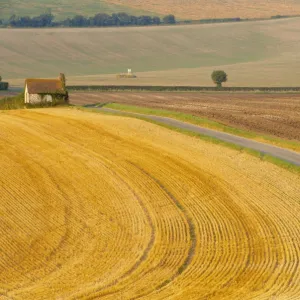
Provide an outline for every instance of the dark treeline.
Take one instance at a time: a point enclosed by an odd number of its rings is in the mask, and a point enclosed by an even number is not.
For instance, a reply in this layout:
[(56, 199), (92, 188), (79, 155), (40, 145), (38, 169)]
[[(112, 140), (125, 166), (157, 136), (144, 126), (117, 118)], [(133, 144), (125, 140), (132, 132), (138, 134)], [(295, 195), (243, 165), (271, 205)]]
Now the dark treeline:
[(158, 17), (153, 17), (145, 15), (139, 16), (128, 15), (127, 13), (114, 13), (110, 15), (103, 13), (99, 13), (92, 17), (86, 17), (81, 15), (77, 15), (71, 18), (68, 18), (62, 21), (55, 21), (54, 16), (50, 13), (45, 13), (35, 17), (30, 17), (26, 16), (22, 17), (19, 17), (15, 15), (11, 16), (8, 21), (0, 20), (0, 25), (7, 27), (94, 27), (117, 26), (145, 26), (150, 25), (171, 24), (175, 24), (176, 20), (174, 15), (170, 15), (166, 16), (162, 19)]
[[(177, 21), (174, 15), (168, 15), (162, 18), (156, 16), (154, 17), (145, 15), (139, 16), (127, 15), (129, 14), (121, 12), (123, 13), (114, 13), (110, 15), (105, 13), (99, 13), (91, 17), (87, 17), (82, 15), (78, 15), (61, 21), (55, 21), (54, 16), (50, 13), (45, 13), (35, 17), (31, 17), (25, 16), (21, 17), (13, 15), (7, 20), (0, 20), (0, 27), (37, 27), (35, 28), (44, 27), (96, 27), (129, 26), (143, 26), (167, 24), (197, 24), (216, 23), (235, 22), (257, 20), (255, 19), (227, 18), (192, 20), (187, 20)], [(290, 18), (291, 16), (275, 15), (277, 16), (272, 16), (268, 19)]]
[(188, 20), (182, 21), (182, 23), (189, 24), (204, 24), (215, 23), (219, 23), (236, 22), (245, 21), (248, 19), (242, 19), (238, 17), (234, 18), (220, 18), (208, 19), (192, 20)]

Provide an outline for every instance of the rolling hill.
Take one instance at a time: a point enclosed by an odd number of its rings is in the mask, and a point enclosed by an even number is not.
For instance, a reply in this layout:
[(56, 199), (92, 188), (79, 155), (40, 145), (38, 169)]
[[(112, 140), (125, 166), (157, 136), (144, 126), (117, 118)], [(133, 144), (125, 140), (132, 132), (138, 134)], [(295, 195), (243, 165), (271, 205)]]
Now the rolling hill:
[(256, 0), (252, 1), (248, 0), (231, 0), (227, 1), (215, 0), (210, 1), (200, 0), (149, 0), (145, 1), (137, 0), (86, 0), (82, 1), (72, 0), (32, 0), (28, 1), (22, 0), (4, 0), (0, 2), (0, 18), (6, 18), (13, 14), (20, 15), (34, 15), (39, 14), (50, 8), (59, 20), (60, 19), (78, 14), (90, 15), (99, 12), (105, 12), (109, 13), (122, 11), (134, 14), (149, 14), (164, 15), (172, 13), (181, 19), (221, 18), (231, 17), (252, 18), (268, 17), (279, 14), (282, 15), (291, 15), (300, 14), (300, 0), (278, 0), (264, 1)]
[(283, 169), (245, 153), (181, 134), (140, 120), (87, 112), (66, 108), (1, 112), (0, 125), (0, 214), (0, 299), (142, 299), (146, 300), (169, 299), (300, 299), (300, 271), (298, 263), (300, 252), (300, 186), (299, 175)]
[(277, 14), (284, 15), (294, 15), (300, 13), (300, 0), (273, 0), (269, 1), (251, 0), (231, 0), (227, 1), (215, 0), (205, 1), (207, 0), (166, 0), (162, 1), (158, 0), (149, 0), (145, 1), (141, 0), (104, 0), (108, 3), (112, 3), (136, 9), (144, 9), (161, 14), (167, 14), (171, 13), (182, 19), (223, 18), (230, 17), (253, 18), (269, 17)]
[[(300, 56), (300, 18), (278, 20), (221, 24), (125, 28), (99, 28), (21, 29), (0, 29), (0, 66), (1, 74), (4, 80), (9, 79), (11, 84), (23, 85), (24, 78), (35, 77), (51, 77), (56, 76), (61, 72), (66, 73), (68, 84), (127, 84), (212, 85), (210, 77), (212, 70), (221, 68), (228, 72), (229, 78), (227, 85), (252, 86), (299, 86)], [(127, 71), (131, 67), (138, 77), (134, 79), (116, 79), (116, 74)]]
[(0, 19), (7, 19), (14, 14), (20, 16), (35, 16), (45, 12), (46, 11), (51, 11), (55, 17), (56, 20), (61, 20), (73, 16), (80, 14), (89, 16), (94, 15), (99, 12), (105, 13), (124, 12), (137, 15), (146, 14), (150, 15), (155, 14), (141, 9), (136, 9), (124, 6), (111, 3), (108, 3), (103, 0), (86, 0), (82, 1), (72, 0), (32, 0), (28, 1), (22, 0), (0, 0)]

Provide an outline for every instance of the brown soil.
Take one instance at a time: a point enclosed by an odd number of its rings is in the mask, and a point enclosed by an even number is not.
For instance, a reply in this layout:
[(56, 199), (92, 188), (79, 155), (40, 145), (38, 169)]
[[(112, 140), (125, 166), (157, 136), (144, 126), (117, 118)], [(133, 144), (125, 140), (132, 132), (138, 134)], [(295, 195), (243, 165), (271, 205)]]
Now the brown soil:
[(136, 93), (127, 93), (79, 92), (70, 94), (70, 99), (72, 104), (81, 105), (96, 103), (104, 103), (113, 102), (153, 108), (158, 108), (182, 112), (215, 120), (224, 124), (238, 128), (254, 131), (258, 133), (276, 136), (282, 138), (300, 141), (300, 94), (224, 94), (190, 93), (150, 93), (146, 92)]

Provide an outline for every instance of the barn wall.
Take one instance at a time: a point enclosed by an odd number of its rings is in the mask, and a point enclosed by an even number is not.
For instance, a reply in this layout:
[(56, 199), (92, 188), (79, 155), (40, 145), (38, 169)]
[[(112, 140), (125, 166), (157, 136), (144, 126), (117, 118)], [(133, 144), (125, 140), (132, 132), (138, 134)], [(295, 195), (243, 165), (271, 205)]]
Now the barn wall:
[(42, 97), (38, 94), (29, 94), (29, 103), (33, 104), (40, 103), (42, 101)]
[(52, 95), (44, 95), (42, 96), (38, 94), (29, 94), (29, 102), (24, 102), (27, 103), (35, 104), (39, 103), (44, 102), (42, 103), (48, 102), (52, 102), (53, 100)]
[(26, 84), (25, 91), (25, 96), (24, 94), (25, 98), (24, 101), (25, 99), (25, 103), (29, 103), (29, 97), (28, 88)]

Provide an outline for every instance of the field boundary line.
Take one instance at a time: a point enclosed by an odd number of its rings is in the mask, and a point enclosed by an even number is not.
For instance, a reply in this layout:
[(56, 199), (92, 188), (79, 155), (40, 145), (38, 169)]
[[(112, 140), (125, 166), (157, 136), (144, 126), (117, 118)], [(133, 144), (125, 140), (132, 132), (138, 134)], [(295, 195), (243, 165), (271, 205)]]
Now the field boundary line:
[[(155, 124), (190, 136), (196, 137), (208, 142), (225, 146), (229, 148), (244, 152), (259, 158), (263, 161), (269, 162), (293, 172), (300, 174), (300, 154), (294, 151), (270, 145), (234, 135), (210, 129), (187, 123), (170, 118), (150, 115), (126, 112), (119, 110), (102, 107), (91, 107), (85, 110), (101, 113), (135, 118)], [(76, 109), (86, 109), (82, 107)]]
[[(116, 102), (108, 102), (110, 103), (98, 104), (93, 106), (100, 107), (109, 108), (131, 113), (139, 113), (151, 116), (156, 116), (169, 118), (206, 128), (219, 131), (238, 136), (279, 147), (288, 149), (300, 153), (300, 142), (294, 141), (285, 140), (278, 137), (274, 137), (267, 135), (258, 133), (254, 131), (233, 127), (208, 118), (185, 113), (178, 111), (174, 111), (163, 109), (151, 108), (147, 108), (142, 106), (138, 106), (115, 103)], [(92, 106), (87, 104), (86, 107)]]

